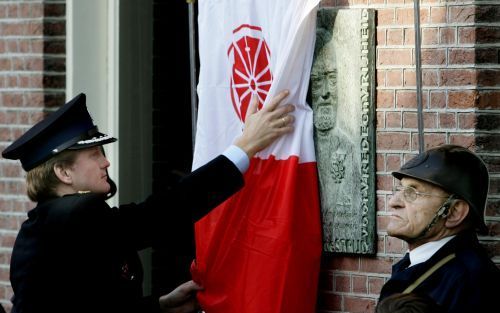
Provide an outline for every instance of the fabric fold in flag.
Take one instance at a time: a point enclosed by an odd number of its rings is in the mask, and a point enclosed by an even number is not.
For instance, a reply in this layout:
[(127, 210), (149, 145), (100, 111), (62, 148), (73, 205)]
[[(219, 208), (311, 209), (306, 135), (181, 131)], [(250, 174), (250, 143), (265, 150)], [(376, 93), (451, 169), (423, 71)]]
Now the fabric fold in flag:
[(205, 288), (197, 296), (206, 313), (248, 312), (271, 313), (306, 313), (315, 311), (322, 244), (316, 161), (314, 153), (312, 111), (306, 99), (313, 54), (318, 0), (199, 0), (198, 7), (200, 74), (198, 87), (199, 111), (193, 169), (201, 166), (220, 153), (241, 134), (247, 108), (253, 95), (258, 95), (260, 108), (277, 93), (285, 88), (291, 91), (285, 102), (296, 104), (294, 132), (285, 136), (250, 160), (250, 167), (245, 175), (245, 187), (195, 224), (196, 259), (192, 266), (193, 279)]

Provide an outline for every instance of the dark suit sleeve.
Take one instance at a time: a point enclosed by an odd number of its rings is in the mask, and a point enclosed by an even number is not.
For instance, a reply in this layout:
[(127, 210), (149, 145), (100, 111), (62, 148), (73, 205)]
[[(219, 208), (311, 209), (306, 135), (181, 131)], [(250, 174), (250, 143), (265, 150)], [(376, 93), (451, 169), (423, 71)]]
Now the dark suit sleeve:
[(172, 240), (192, 231), (193, 224), (240, 189), (244, 183), (243, 176), (238, 169), (229, 159), (221, 155), (188, 175), (175, 185), (165, 189), (164, 193), (151, 195), (146, 201), (136, 204), (121, 205), (117, 211), (120, 226), (124, 234), (141, 249), (151, 245), (156, 241), (165, 246), (165, 241)]

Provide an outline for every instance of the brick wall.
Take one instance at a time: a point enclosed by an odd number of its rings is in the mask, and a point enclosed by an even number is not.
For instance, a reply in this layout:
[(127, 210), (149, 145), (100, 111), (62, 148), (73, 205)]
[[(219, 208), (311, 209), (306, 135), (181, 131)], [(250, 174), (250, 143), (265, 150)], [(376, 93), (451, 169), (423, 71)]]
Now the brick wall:
[[(500, 3), (496, 1), (438, 0), (421, 0), (423, 92), (425, 139), (426, 148), (445, 143), (454, 143), (470, 147), (479, 153), (487, 163), (491, 173), (490, 191), (486, 217), (491, 236), (481, 238), (496, 262), (500, 264), (500, 89)], [(390, 173), (418, 152), (418, 137), (416, 108), (413, 0), (325, 0), (320, 4), (324, 7), (359, 8), (371, 8), (377, 10), (377, 105), (377, 216), (378, 252), (376, 257), (364, 257), (333, 255), (323, 255), (318, 312), (373, 312), (381, 287), (390, 275), (392, 265), (401, 258), (407, 247), (403, 241), (387, 236), (387, 201), (394, 181)]]
[[(18, 1), (0, 1), (0, 150), (2, 150), (31, 126), (42, 118), (45, 113), (64, 103), (65, 91), (65, 1)], [(25, 195), (24, 172), (17, 162), (0, 159), (0, 303), (9, 310), (12, 292), (9, 281), (9, 269), (10, 255), (17, 231), (26, 217), (26, 213), (33, 205)]]

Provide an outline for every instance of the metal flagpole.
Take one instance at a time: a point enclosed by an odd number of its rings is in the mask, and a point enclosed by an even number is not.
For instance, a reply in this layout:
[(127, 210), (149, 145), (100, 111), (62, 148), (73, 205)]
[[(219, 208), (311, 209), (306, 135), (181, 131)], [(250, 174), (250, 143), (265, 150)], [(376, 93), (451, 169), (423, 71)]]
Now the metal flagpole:
[(195, 17), (195, 11), (194, 4), (195, 0), (185, 0), (188, 4), (189, 26), (189, 45), (190, 69), (191, 103), (191, 112), (192, 134), (192, 146), (194, 152), (196, 134), (197, 116), (197, 82), (196, 59), (196, 40)]
[(417, 109), (418, 136), (419, 142), (419, 151), (421, 154), (424, 150), (424, 130), (423, 119), (422, 96), (422, 80), (421, 57), (421, 41), (420, 18), (420, 0), (414, 0), (414, 21), (415, 43), (415, 59), (416, 87)]

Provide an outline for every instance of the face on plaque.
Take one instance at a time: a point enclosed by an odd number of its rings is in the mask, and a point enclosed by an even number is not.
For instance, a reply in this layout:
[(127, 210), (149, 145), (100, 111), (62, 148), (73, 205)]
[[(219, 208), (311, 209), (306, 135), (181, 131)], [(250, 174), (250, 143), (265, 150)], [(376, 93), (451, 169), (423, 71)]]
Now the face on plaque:
[(319, 50), (313, 63), (311, 74), (311, 84), (312, 104), (315, 112), (314, 117), (314, 125), (318, 135), (326, 135), (329, 131), (335, 127), (337, 108), (338, 95), (337, 88), (337, 68), (333, 49), (331, 41), (329, 41)]

